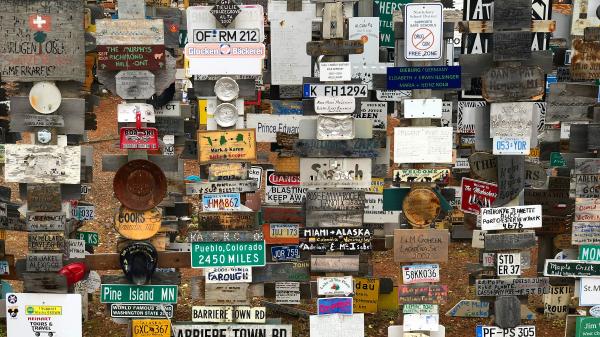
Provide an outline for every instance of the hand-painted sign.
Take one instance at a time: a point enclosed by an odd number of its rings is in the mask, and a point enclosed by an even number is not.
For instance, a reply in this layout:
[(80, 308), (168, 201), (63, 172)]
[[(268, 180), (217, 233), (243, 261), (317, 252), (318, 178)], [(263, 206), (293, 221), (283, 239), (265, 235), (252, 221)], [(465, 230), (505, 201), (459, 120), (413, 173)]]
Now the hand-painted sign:
[(300, 185), (300, 175), (284, 175), (276, 173), (274, 170), (267, 170), (266, 177), (265, 202), (267, 204), (299, 204), (304, 201), (307, 188)]
[(18, 144), (5, 144), (5, 181), (17, 183), (30, 183), (51, 184), (55, 183), (64, 184), (79, 184), (81, 177), (81, 148), (78, 146), (32, 145)]
[(534, 66), (521, 66), (517, 67), (509, 66), (501, 66), (499, 67), (494, 67), (485, 72), (482, 78), (482, 89), (483, 97), (489, 102), (517, 101), (526, 100), (536, 100), (544, 94), (544, 72), (540, 67)]
[(173, 318), (173, 305), (169, 304), (163, 304), (159, 305), (155, 304), (110, 304), (110, 313), (111, 317), (116, 318), (146, 318), (155, 317), (159, 318), (162, 317)]
[(206, 283), (247, 283), (252, 282), (252, 267), (234, 266), (232, 267), (226, 267), (206, 268), (204, 269), (205, 279)]
[(344, 188), (348, 187), (361, 188), (368, 188), (371, 184), (371, 159), (365, 158), (358, 159), (314, 158), (300, 158), (300, 178), (302, 186), (310, 188), (315, 187)]
[(427, 89), (439, 90), (456, 89), (461, 88), (461, 67), (457, 66), (440, 66), (436, 67), (391, 67), (387, 68), (387, 90), (404, 90)]
[(26, 220), (27, 226), (27, 231), (63, 231), (65, 227), (66, 221), (66, 214), (63, 212), (27, 212)]
[(519, 206), (490, 208), (481, 208), (481, 226), (482, 230), (500, 230), (505, 229), (509, 230), (531, 228), (537, 228), (542, 227), (542, 209), (541, 205), (535, 205), (531, 206)]
[(574, 277), (576, 278), (581, 277), (596, 277), (600, 276), (600, 262), (596, 261), (565, 260), (545, 259), (544, 276)]
[(577, 198), (575, 206), (575, 221), (579, 221), (583, 222), (585, 221), (592, 222), (596, 222), (600, 221), (600, 200), (593, 198)]
[(132, 337), (171, 337), (171, 321), (168, 319), (133, 319), (131, 324), (132, 332)]
[(505, 280), (501, 279), (482, 279), (476, 280), (476, 296), (511, 296), (534, 295), (547, 294), (550, 288), (549, 278), (545, 277), (540, 278), (514, 278)]
[(238, 323), (265, 323), (266, 319), (266, 307), (230, 306), (194, 306), (192, 309), (192, 322), (199, 322)]
[(191, 244), (191, 264), (192, 268), (220, 267), (235, 266), (264, 266), (266, 262), (266, 251), (264, 241), (260, 242), (196, 242)]
[(146, 285), (142, 286), (114, 284), (101, 284), (100, 299), (102, 303), (142, 304), (153, 303), (177, 303), (177, 297), (178, 291), (176, 285)]
[(64, 251), (64, 234), (56, 232), (38, 232), (36, 233), (28, 233), (28, 247), (30, 251)]
[(338, 314), (353, 314), (353, 297), (330, 297), (328, 298), (321, 298), (317, 299), (317, 315)]
[(468, 178), (463, 178), (461, 184), (462, 197), (461, 198), (461, 210), (468, 213), (479, 214), (481, 209), (481, 208), (490, 207), (498, 195), (498, 185), (489, 183)]
[(409, 230), (397, 230), (394, 231), (394, 262), (444, 262), (448, 260), (448, 252), (449, 234), (448, 230), (417, 229)]
[(353, 280), (352, 276), (346, 276), (342, 277), (317, 277), (317, 294), (320, 296), (348, 296), (354, 292), (353, 288), (354, 288)]
[(233, 160), (240, 161), (256, 159), (256, 137), (254, 129), (244, 129), (231, 131), (198, 131), (198, 151), (200, 163), (206, 163)]
[(165, 67), (165, 50), (164, 45), (159, 45), (139, 46), (133, 45), (129, 46), (123, 45), (114, 45), (110, 46), (104, 45), (97, 46), (98, 58), (98, 64), (99, 70), (113, 71), (122, 70), (158, 70)]
[(426, 283), (431, 282), (435, 283), (440, 281), (440, 269), (438, 264), (417, 264), (415, 265), (407, 265), (402, 267), (403, 283), (404, 284)]
[(300, 250), (325, 252), (326, 251), (367, 251), (372, 249), (371, 241), (372, 235), (371, 230), (364, 228), (309, 228), (305, 227), (300, 229)]
[(448, 285), (400, 285), (398, 288), (399, 304), (415, 303), (438, 304), (442, 304), (446, 302), (448, 297)]
[(406, 182), (410, 183), (421, 182), (425, 182), (448, 183), (450, 176), (450, 169), (400, 169), (393, 171), (393, 180), (395, 183)]

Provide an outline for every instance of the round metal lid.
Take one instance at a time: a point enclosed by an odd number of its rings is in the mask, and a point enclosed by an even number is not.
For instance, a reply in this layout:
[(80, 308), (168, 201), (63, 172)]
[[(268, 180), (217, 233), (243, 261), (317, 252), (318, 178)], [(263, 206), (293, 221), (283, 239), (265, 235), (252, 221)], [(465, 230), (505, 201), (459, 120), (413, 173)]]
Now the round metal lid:
[(166, 194), (167, 188), (167, 181), (165, 176), (161, 169), (155, 164), (147, 160), (134, 160), (122, 166), (115, 175), (113, 182), (113, 188), (116, 198), (125, 206), (133, 210), (143, 211), (151, 209), (155, 207), (162, 201)]
[(418, 188), (410, 191), (403, 201), (402, 209), (409, 223), (414, 227), (421, 228), (425, 228), (432, 224), (441, 212), (441, 205), (438, 197), (434, 192), (429, 189), (423, 188)]
[(214, 118), (218, 125), (222, 127), (230, 127), (236, 124), (238, 118), (238, 114), (236, 106), (230, 103), (223, 103), (218, 105), (213, 115)]
[(34, 85), (30, 91), (29, 96), (30, 103), (34, 110), (42, 114), (50, 114), (56, 111), (60, 106), (62, 99), (60, 91), (53, 82), (39, 82)]
[(214, 89), (216, 95), (219, 100), (227, 102), (234, 100), (239, 97), (239, 86), (235, 80), (229, 77), (222, 77), (216, 81)]
[(127, 239), (134, 240), (145, 240), (150, 238), (157, 234), (160, 229), (162, 215), (158, 208), (154, 208), (144, 211), (138, 211), (130, 209), (124, 206), (121, 206), (114, 216), (114, 226), (120, 235)]

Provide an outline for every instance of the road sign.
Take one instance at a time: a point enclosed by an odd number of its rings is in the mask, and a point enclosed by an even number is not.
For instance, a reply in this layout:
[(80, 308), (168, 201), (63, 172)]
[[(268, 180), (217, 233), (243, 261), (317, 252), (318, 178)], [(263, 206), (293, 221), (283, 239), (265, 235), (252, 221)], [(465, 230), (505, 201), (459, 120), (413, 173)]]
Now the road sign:
[(265, 245), (264, 241), (260, 242), (198, 242), (192, 243), (191, 252), (191, 264), (192, 268), (218, 267), (235, 266), (263, 266), (266, 264)]
[(101, 303), (118, 303), (131, 304), (162, 303), (177, 303), (177, 295), (178, 291), (176, 285), (148, 285), (142, 286), (114, 284), (101, 284)]
[(438, 60), (442, 58), (443, 34), (443, 5), (440, 3), (416, 3), (405, 5), (405, 15), (404, 19), (405, 25), (405, 59), (415, 61), (434, 60)]
[(148, 304), (110, 304), (110, 313), (111, 317), (116, 318), (133, 318), (156, 317), (165, 317), (172, 318), (173, 316), (173, 305), (169, 304), (164, 305)]

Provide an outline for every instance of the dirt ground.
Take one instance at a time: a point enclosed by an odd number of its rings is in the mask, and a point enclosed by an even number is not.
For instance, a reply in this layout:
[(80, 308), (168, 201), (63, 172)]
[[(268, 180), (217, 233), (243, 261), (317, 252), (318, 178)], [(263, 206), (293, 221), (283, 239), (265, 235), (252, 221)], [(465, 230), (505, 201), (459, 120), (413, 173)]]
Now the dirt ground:
[[(96, 219), (86, 223), (82, 230), (97, 231), (100, 236), (100, 244), (97, 248), (97, 252), (116, 252), (117, 233), (112, 226), (112, 217), (119, 204), (113, 196), (112, 181), (114, 173), (101, 171), (101, 162), (102, 154), (113, 153), (123, 153), (118, 147), (118, 136), (116, 110), (118, 99), (106, 97), (96, 111), (98, 118), (98, 130), (89, 133), (89, 140), (94, 149), (94, 181), (90, 194), (85, 198), (96, 205)], [(440, 323), (446, 327), (446, 336), (451, 337), (475, 336), (475, 325), (492, 323), (492, 319), (462, 318), (453, 318), (443, 315), (462, 299), (476, 299), (473, 287), (468, 286), (467, 262), (477, 262), (478, 251), (470, 247), (470, 242), (454, 242), (450, 245), (449, 262), (441, 265), (442, 284), (449, 285), (449, 302), (440, 307)], [(120, 325), (113, 322), (103, 306), (99, 302), (98, 292), (90, 303), (88, 321), (84, 322), (84, 337), (122, 337), (126, 335), (126, 325)], [(387, 326), (402, 324), (402, 315), (398, 310), (365, 315), (365, 326), (366, 336), (373, 337), (387, 336)], [(191, 306), (201, 304), (191, 300), (190, 277), (198, 274), (197, 271), (183, 270), (183, 281), (180, 287), (180, 300), (177, 306), (176, 321), (191, 321)], [(392, 251), (373, 253), (374, 269), (374, 276), (394, 278), (396, 284), (401, 283), (400, 275), (400, 266), (394, 263)], [(544, 319), (540, 313), (537, 321), (523, 321), (522, 324), (536, 324), (538, 337), (564, 337), (564, 320), (554, 320)], [(23, 258), (27, 250), (27, 242), (26, 233), (9, 232), (6, 244), (7, 254), (12, 254), (19, 258)], [(284, 321), (294, 324), (294, 336), (308, 337), (308, 322), (304, 319), (296, 319), (275, 313), (269, 313), (268, 317), (283, 317)], [(197, 166), (193, 161), (187, 160), (185, 170), (187, 174), (197, 174)], [(540, 297), (530, 297), (530, 309), (534, 310), (536, 305), (541, 306)], [(17, 291), (23, 288), (19, 282), (11, 282)], [(307, 310), (316, 311), (315, 305), (306, 307)], [(18, 195), (16, 184), (13, 188), (13, 196)], [(531, 267), (529, 276), (533, 276), (536, 267)]]

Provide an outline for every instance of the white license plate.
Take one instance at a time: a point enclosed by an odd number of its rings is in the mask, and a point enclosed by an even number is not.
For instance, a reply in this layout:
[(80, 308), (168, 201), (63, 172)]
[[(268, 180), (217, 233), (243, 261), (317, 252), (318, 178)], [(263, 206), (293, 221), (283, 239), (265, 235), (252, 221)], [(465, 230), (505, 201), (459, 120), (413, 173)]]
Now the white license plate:
[(493, 137), (493, 155), (529, 155), (530, 151), (530, 142), (528, 138), (506, 137)]
[(260, 42), (260, 33), (258, 29), (194, 29), (192, 39), (194, 43), (256, 43)]
[(304, 84), (304, 97), (312, 97), (312, 98), (320, 96), (344, 96), (363, 97), (367, 97), (368, 93), (367, 85), (362, 84), (350, 85), (336, 85), (314, 84)]
[(536, 331), (535, 326), (529, 325), (531, 326), (518, 326), (514, 328), (510, 328), (504, 329), (498, 327), (492, 326), (476, 326), (476, 337), (536, 337)]

